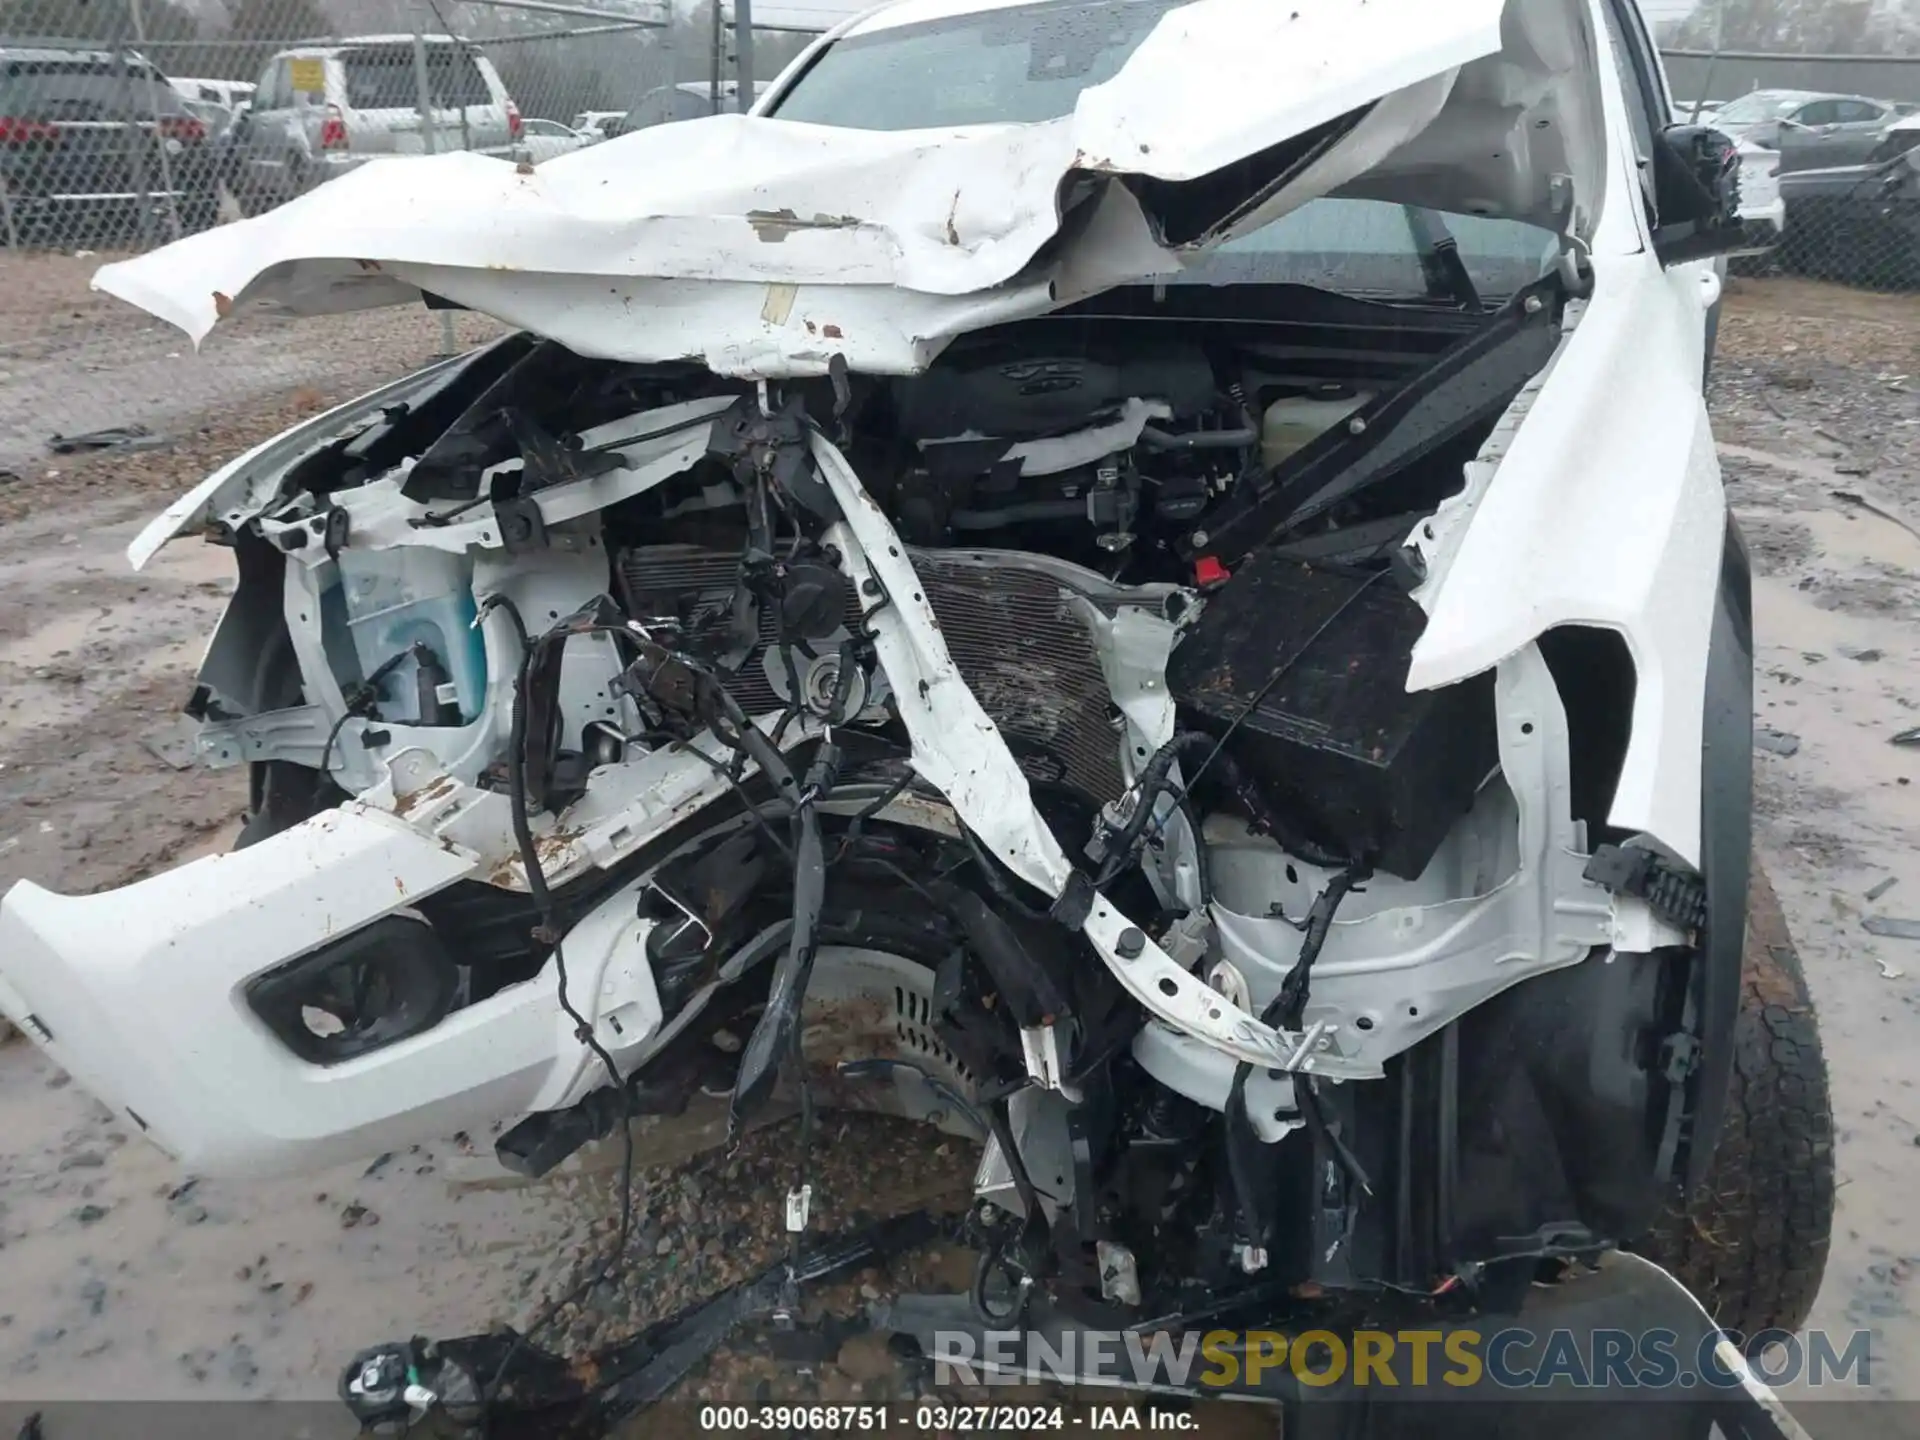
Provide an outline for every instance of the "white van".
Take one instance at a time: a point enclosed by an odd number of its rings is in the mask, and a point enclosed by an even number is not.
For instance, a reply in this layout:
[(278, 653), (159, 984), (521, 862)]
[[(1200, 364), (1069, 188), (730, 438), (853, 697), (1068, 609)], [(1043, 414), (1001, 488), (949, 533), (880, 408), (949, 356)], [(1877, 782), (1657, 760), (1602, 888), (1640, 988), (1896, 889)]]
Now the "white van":
[[(373, 158), (472, 150), (508, 157), (522, 132), (522, 119), (492, 63), (471, 44), (449, 36), (375, 35), (290, 48), (274, 56), (262, 73), (252, 108), (239, 127), (237, 176), (250, 209), (278, 203)], [(428, 106), (423, 114), (419, 71), (424, 67)]]

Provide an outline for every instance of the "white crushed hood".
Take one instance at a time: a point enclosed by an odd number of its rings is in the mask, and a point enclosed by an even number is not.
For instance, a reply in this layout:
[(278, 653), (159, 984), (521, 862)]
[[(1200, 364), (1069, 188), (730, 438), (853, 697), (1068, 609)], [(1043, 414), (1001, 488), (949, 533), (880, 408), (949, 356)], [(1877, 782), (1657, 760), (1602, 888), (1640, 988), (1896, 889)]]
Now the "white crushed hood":
[[(1111, 81), (1084, 91), (1072, 116), (1036, 125), (873, 133), (726, 114), (657, 127), (528, 167), (467, 153), (370, 163), (276, 210), (101, 269), (93, 283), (202, 339), (237, 305), (260, 299), (306, 314), (417, 300), (422, 290), (556, 339), (584, 355), (631, 361), (698, 359), (719, 373), (763, 377), (822, 373), (835, 353), (867, 373), (913, 373), (956, 334), (1048, 309), (1125, 281), (1174, 272), (1191, 256), (1333, 190), (1550, 224), (1570, 223), (1558, 174), (1599, 170), (1589, 63), (1568, 18), (1585, 14), (1583, 0), (1511, 0), (1488, 0), (1197, 0), (1168, 14)], [(1274, 149), (1371, 104), (1371, 112), (1330, 145), (1276, 159)]]

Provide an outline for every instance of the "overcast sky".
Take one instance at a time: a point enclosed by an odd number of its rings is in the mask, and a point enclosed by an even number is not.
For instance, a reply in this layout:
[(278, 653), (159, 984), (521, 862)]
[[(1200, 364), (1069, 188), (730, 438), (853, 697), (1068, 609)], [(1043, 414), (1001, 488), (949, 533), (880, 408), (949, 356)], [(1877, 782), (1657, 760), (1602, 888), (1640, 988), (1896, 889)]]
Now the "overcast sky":
[[(775, 0), (753, 0), (754, 13), (772, 22), (817, 25), (829, 25), (839, 18), (867, 8), (874, 0), (793, 0), (789, 3), (779, 3)], [(1699, 0), (1640, 0), (1642, 11), (1650, 22), (1656, 23), (1683, 18), (1695, 8)]]

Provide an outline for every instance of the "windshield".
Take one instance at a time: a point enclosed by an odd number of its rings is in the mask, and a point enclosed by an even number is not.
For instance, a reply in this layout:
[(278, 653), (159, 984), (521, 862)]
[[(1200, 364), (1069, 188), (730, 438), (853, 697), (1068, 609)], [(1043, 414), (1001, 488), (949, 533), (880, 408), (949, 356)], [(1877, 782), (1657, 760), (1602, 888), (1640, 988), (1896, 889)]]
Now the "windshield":
[(784, 119), (847, 128), (888, 131), (999, 123), (1037, 123), (1069, 115), (1083, 89), (1110, 81), (1163, 15), (1187, 0), (1055, 0), (1049, 3), (965, 15), (847, 37), (823, 52), (772, 111)]
[[(347, 51), (340, 56), (346, 82), (348, 108), (357, 110), (414, 109), (419, 105), (419, 90), (414, 53), (411, 45)], [(487, 106), (492, 98), (484, 77), (471, 55), (444, 44), (426, 45), (426, 69), (430, 102), (436, 107)]]
[(1715, 112), (1716, 120), (1739, 124), (1760, 122), (1780, 118), (1804, 102), (1807, 97), (1799, 92), (1775, 92), (1757, 91), (1721, 107)]
[[(769, 112), (782, 119), (866, 130), (903, 130), (980, 124), (1045, 122), (1071, 114), (1081, 90), (1112, 78), (1159, 20), (1186, 0), (1053, 0), (851, 36), (826, 49)], [(1166, 283), (1172, 285), (1300, 284), (1357, 295), (1418, 296), (1432, 292), (1430, 253), (1423, 262), (1419, 228), (1398, 203), (1322, 198), (1207, 255)], [(1546, 274), (1559, 250), (1553, 233), (1515, 221), (1441, 215), (1475, 287), (1487, 301), (1508, 295)]]
[[(1434, 259), (1429, 249), (1424, 260), (1416, 212), (1395, 203), (1326, 197), (1314, 201), (1262, 228), (1219, 247), (1166, 283), (1182, 285), (1298, 284), (1353, 295), (1388, 297), (1420, 296), (1434, 291), (1428, 273)], [(1557, 261), (1559, 238), (1550, 231), (1515, 221), (1429, 212), (1453, 238), (1465, 269), (1483, 303), (1495, 303), (1546, 275)]]

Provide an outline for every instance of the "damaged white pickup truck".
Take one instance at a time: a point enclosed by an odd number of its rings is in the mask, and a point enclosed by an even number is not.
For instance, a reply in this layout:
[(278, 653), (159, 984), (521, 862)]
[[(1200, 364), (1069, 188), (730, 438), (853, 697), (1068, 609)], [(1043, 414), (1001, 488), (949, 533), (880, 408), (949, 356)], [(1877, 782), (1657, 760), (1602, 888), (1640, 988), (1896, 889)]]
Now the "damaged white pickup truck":
[[(234, 306), (335, 310), (427, 298), (522, 328), (285, 433), (216, 473), (147, 529), (132, 562), (191, 532), (232, 549), (240, 578), (188, 705), (208, 765), (252, 767), (253, 811), (238, 848), (109, 893), (67, 898), (22, 881), (0, 906), (0, 1009), (180, 1162), (205, 1172), (291, 1171), (509, 1119), (500, 1158), (537, 1174), (630, 1116), (721, 1086), (745, 1115), (784, 1073), (827, 1103), (884, 1105), (982, 1139), (979, 1204), (1000, 1226), (982, 1273), (1142, 1316), (1250, 1286), (1364, 1304), (1523, 1292), (1548, 1266), (1629, 1247), (1675, 1263), (1727, 1322), (1751, 1331), (1803, 1321), (1823, 1267), (1833, 1185), (1824, 1071), (1802, 980), (1763, 882), (1748, 944), (1751, 669), (1747, 559), (1726, 508), (1701, 391), (1718, 255), (1741, 245), (1733, 147), (1710, 130), (1674, 125), (1657, 56), (1631, 0), (903, 0), (824, 36), (747, 115), (664, 126), (528, 168), (468, 154), (370, 165), (271, 213), (102, 270), (98, 285), (204, 338)], [(1705, 1193), (1722, 1243), (1700, 1247), (1684, 1208)]]

